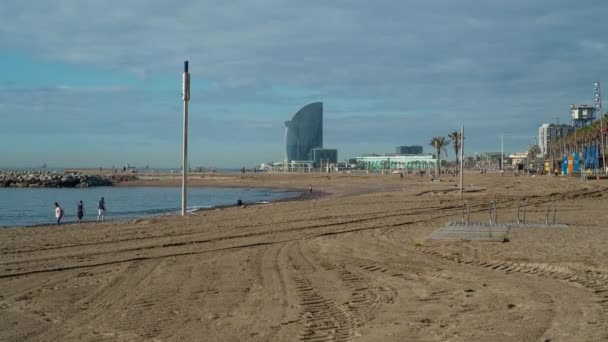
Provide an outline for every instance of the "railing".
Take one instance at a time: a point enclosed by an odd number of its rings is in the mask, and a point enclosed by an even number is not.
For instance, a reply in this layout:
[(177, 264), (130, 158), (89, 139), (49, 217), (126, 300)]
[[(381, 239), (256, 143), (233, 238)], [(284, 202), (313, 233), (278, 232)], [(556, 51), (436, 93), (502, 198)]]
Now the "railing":
[(489, 237), (492, 238), (493, 238), (493, 234), (492, 227), (493, 225), (497, 224), (497, 212), (496, 205), (494, 201), (491, 201), (489, 208), (490, 221), (490, 225), (488, 226), (489, 230)]
[(495, 201), (491, 201), (489, 208), (490, 224), (492, 225), (497, 224), (497, 211)]
[[(470, 221), (470, 206), (468, 201), (466, 199), (463, 203), (462, 208), (462, 219), (461, 221), (464, 225), (464, 223), (468, 224)], [(466, 222), (465, 219), (465, 206), (467, 210)]]
[[(556, 210), (554, 201), (552, 200), (549, 205), (547, 209), (545, 217), (546, 219), (546, 223), (547, 225), (552, 224), (554, 225), (556, 220)], [(550, 210), (552, 213), (552, 221), (553, 222), (549, 223), (549, 216)]]
[[(517, 212), (517, 224), (525, 224), (526, 222), (526, 201), (520, 200), (518, 205)], [(520, 216), (520, 212), (521, 214), (523, 211), (523, 222)]]

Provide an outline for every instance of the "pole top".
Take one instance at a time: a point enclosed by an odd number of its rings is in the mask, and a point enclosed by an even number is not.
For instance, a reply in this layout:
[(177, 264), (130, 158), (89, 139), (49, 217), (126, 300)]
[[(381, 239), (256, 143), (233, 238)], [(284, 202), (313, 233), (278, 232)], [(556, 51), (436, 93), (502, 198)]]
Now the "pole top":
[(188, 60), (184, 61), (184, 73), (188, 73), (188, 61), (186, 61)]

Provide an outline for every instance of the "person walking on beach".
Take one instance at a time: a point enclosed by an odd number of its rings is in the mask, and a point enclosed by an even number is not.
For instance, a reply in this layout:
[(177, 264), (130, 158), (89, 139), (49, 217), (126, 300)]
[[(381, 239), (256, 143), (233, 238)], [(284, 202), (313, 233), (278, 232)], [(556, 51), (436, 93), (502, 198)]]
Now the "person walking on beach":
[(57, 225), (60, 225), (60, 222), (64, 214), (63, 208), (57, 202), (54, 203), (55, 209), (55, 214)]
[(98, 216), (97, 221), (98, 223), (101, 219), (102, 224), (104, 221), (105, 213), (106, 209), (104, 197), (101, 197), (101, 198), (98, 203)]
[(83, 202), (84, 201), (80, 200), (77, 206), (77, 222), (80, 223), (82, 222), (82, 219), (85, 211), (84, 208)]

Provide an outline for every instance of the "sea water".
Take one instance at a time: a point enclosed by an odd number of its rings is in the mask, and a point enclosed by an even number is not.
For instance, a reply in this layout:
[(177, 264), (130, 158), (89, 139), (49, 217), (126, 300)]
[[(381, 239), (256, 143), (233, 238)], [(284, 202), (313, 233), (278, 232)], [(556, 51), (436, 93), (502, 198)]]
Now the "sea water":
[[(28, 226), (54, 223), (54, 202), (58, 202), (64, 209), (65, 216), (62, 222), (76, 222), (77, 203), (82, 199), (85, 209), (84, 221), (97, 220), (97, 202), (103, 195), (106, 205), (106, 219), (121, 219), (170, 214), (178, 214), (181, 210), (181, 188), (177, 187), (95, 187), (93, 188), (0, 188), (0, 227)], [(295, 192), (265, 189), (237, 188), (193, 188), (188, 188), (188, 210), (192, 211), (200, 209), (231, 205), (236, 205), (238, 198), (245, 204), (268, 203), (282, 199), (296, 196), (300, 193)]]

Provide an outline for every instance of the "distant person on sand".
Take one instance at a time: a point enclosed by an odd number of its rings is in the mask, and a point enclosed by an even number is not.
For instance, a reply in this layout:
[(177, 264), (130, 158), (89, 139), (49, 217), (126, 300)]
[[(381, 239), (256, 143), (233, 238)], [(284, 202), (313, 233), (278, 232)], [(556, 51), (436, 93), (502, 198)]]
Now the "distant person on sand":
[(77, 206), (77, 222), (80, 223), (81, 223), (85, 211), (84, 208), (83, 202), (84, 201), (80, 200)]
[(56, 202), (54, 203), (55, 209), (55, 214), (57, 225), (60, 225), (60, 222), (64, 214), (63, 208)]
[(312, 193), (312, 184), (309, 184), (309, 192)]
[(104, 197), (101, 197), (101, 198), (98, 203), (98, 216), (97, 221), (98, 223), (101, 219), (102, 224), (104, 222), (105, 214), (106, 209)]

